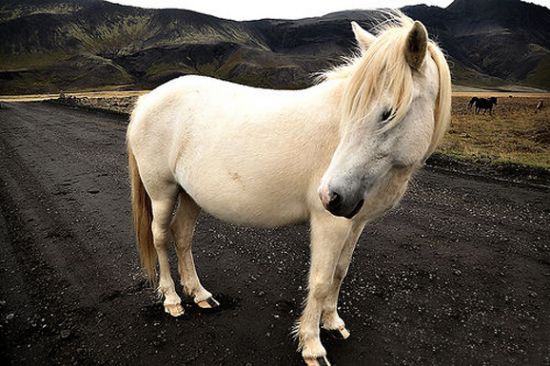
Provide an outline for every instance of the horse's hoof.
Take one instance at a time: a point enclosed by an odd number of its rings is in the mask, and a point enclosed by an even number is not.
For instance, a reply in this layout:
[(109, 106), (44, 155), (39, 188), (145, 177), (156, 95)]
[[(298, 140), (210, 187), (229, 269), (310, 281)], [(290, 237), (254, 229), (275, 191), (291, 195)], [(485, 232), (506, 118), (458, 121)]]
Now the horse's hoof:
[(350, 337), (350, 332), (343, 326), (342, 326), (337, 329), (333, 329), (327, 330), (332, 337), (336, 339), (345, 340)]
[(332, 338), (340, 340), (345, 340), (349, 338), (350, 334), (349, 330), (343, 325), (335, 329), (328, 329), (323, 327), (322, 330), (328, 333)]
[(170, 315), (174, 317), (178, 317), (184, 314), (184, 309), (182, 305), (180, 304), (164, 304), (164, 308), (165, 312), (170, 314)]
[(305, 358), (304, 360), (307, 366), (330, 366), (330, 363), (326, 357), (327, 356), (321, 356), (323, 357), (311, 358)]
[(211, 309), (216, 308), (220, 306), (219, 302), (212, 297), (209, 297), (208, 299), (198, 302), (197, 304), (200, 308), (207, 309)]
[(339, 327), (339, 332), (344, 340), (349, 338), (350, 334), (349, 330), (347, 328), (343, 327), (341, 327), (340, 329)]

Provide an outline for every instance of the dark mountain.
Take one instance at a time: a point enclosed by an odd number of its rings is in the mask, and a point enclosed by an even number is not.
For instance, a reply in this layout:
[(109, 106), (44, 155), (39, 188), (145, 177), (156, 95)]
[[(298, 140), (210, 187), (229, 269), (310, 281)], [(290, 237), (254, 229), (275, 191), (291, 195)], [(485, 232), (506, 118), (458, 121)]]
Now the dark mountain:
[[(0, 8), (0, 93), (25, 93), (94, 88), (133, 88), (152, 87), (179, 75), (198, 73), (254, 85), (281, 88), (298, 88), (311, 84), (312, 74), (338, 62), (343, 55), (350, 55), (354, 46), (349, 21), (355, 20), (369, 29), (375, 22), (377, 12), (360, 10), (337, 12), (320, 17), (295, 20), (278, 20), (268, 19), (245, 22), (232, 21), (190, 11), (169, 9), (157, 10), (124, 6), (99, 0), (1, 0)], [(457, 84), (477, 86), (500, 86), (514, 84), (550, 89), (550, 9), (516, 0), (456, 0), (446, 9), (421, 5), (403, 8), (404, 13), (422, 21), (447, 52), (453, 66), (453, 77)]]
[(470, 83), (469, 74), (475, 79), (487, 75), (497, 79), (486, 79), (487, 84), (518, 83), (550, 89), (550, 9), (540, 6), (516, 0), (455, 0), (447, 9), (422, 6), (409, 7), (404, 9), (410, 16), (424, 21), (428, 28), (439, 35), (441, 42), (448, 53), (458, 63), (455, 78), (465, 84)]

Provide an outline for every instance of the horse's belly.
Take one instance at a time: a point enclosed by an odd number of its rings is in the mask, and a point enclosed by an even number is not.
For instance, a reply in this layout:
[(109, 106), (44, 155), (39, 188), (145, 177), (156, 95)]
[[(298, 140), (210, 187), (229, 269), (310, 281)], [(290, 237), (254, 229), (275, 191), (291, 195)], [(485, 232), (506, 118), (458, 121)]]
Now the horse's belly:
[(201, 183), (183, 182), (182, 186), (201, 208), (210, 214), (224, 221), (240, 225), (262, 227), (272, 227), (304, 222), (309, 216), (305, 199), (289, 192), (274, 192), (267, 187), (261, 190), (261, 185), (248, 189), (238, 182), (221, 182), (217, 185), (215, 179), (199, 179)]
[(239, 225), (270, 228), (303, 222), (307, 220), (307, 214), (300, 210), (286, 210), (282, 211), (267, 207), (263, 208), (255, 207), (255, 210), (249, 210), (251, 208), (239, 205), (232, 207), (225, 205), (214, 205), (207, 203), (204, 205), (199, 205), (208, 213), (223, 221)]
[(282, 226), (294, 223), (304, 222), (308, 217), (306, 210), (298, 204), (294, 203), (287, 204), (285, 208), (279, 205), (262, 202), (259, 200), (242, 200), (238, 201), (232, 200), (222, 200), (215, 198), (206, 198), (201, 195), (192, 196), (199, 206), (208, 213), (223, 221), (245, 226), (264, 227), (271, 227)]

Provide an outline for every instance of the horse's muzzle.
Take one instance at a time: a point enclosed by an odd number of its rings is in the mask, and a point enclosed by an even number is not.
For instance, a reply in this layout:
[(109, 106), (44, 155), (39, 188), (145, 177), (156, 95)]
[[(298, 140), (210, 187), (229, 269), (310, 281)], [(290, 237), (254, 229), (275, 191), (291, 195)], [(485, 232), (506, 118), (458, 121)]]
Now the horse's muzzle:
[(341, 194), (337, 192), (331, 190), (326, 186), (321, 189), (319, 193), (321, 201), (326, 209), (332, 214), (336, 216), (344, 217), (350, 219), (354, 217), (358, 213), (362, 207), (364, 203), (364, 199), (356, 200), (350, 200), (345, 197)]

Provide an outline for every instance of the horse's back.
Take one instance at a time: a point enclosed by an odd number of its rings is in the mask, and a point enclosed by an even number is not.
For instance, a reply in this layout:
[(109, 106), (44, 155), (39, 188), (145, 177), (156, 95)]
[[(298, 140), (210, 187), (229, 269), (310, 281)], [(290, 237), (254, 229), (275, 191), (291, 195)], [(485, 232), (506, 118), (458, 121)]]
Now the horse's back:
[[(149, 93), (139, 98), (132, 116), (132, 124), (143, 124), (153, 120), (168, 119), (174, 123), (183, 123), (182, 118), (187, 119), (191, 115), (198, 117), (203, 117), (202, 120), (208, 120), (210, 128), (218, 121), (214, 118), (221, 113), (242, 114), (250, 115), (251, 113), (269, 115), (282, 110), (291, 105), (296, 103), (290, 94), (296, 95), (300, 91), (290, 90), (276, 90), (256, 88), (204, 76), (188, 75), (170, 81), (158, 87)], [(224, 119), (224, 127), (228, 129), (227, 123), (232, 120)], [(153, 129), (157, 130), (160, 126), (156, 125)], [(196, 116), (199, 109), (201, 116)], [(240, 122), (234, 118), (233, 122)]]

